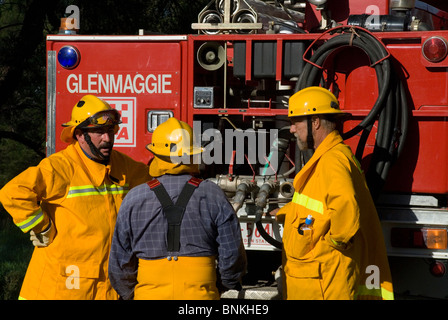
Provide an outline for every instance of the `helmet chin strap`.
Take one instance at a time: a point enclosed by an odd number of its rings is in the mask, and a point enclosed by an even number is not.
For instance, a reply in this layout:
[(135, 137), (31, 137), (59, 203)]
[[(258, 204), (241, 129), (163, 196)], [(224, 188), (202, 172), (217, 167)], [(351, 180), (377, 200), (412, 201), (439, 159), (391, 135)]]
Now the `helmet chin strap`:
[(98, 148), (96, 148), (94, 144), (93, 144), (89, 135), (87, 131), (83, 131), (83, 135), (85, 140), (89, 146), (90, 149), (93, 155), (99, 159), (93, 159), (93, 160), (104, 164), (109, 162), (110, 158), (109, 156), (105, 156), (100, 152)]
[(312, 133), (312, 123), (311, 116), (308, 116), (307, 119), (307, 128), (308, 132), (307, 139), (307, 146), (309, 150), (314, 150), (314, 141)]

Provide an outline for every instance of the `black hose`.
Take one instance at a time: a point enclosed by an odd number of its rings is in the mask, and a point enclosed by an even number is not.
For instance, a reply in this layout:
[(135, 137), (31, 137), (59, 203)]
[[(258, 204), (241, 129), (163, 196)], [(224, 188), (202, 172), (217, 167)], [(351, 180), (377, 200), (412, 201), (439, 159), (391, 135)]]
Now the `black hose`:
[(255, 218), (255, 224), (261, 236), (270, 244), (275, 247), (279, 249), (282, 249), (282, 242), (277, 240), (276, 240), (272, 237), (265, 231), (261, 220), (263, 212), (263, 209), (257, 205), (256, 209)]
[(310, 58), (310, 63), (306, 64), (295, 88), (296, 92), (307, 87), (321, 84), (322, 78), (322, 67), (328, 56), (338, 49), (344, 46), (351, 46), (359, 48), (364, 51), (369, 58), (376, 73), (378, 86), (378, 97), (370, 112), (356, 127), (347, 132), (342, 134), (343, 139), (348, 139), (362, 132), (356, 151), (356, 157), (361, 160), (366, 142), (374, 123), (378, 119), (378, 127), (374, 150), (369, 167), (366, 171), (366, 180), (374, 200), (376, 200), (383, 187), (391, 166), (402, 152), (405, 139), (407, 134), (409, 112), (403, 84), (397, 75), (397, 70), (392, 70), (392, 63), (388, 53), (380, 41), (364, 29), (356, 28), (356, 32), (344, 33), (330, 39), (318, 48)]
[[(313, 55), (310, 60), (316, 65), (322, 66), (328, 56), (335, 50), (348, 45), (351, 41), (352, 46), (360, 48), (368, 55), (371, 60), (372, 64), (376, 63), (385, 57), (387, 53), (383, 46), (372, 36), (368, 32), (357, 31), (362, 34), (360, 37), (349, 34), (343, 34), (335, 37), (329, 40), (320, 47)], [(365, 119), (356, 127), (344, 134), (344, 139), (350, 138), (359, 133), (375, 120), (383, 107), (383, 103), (387, 96), (391, 71), (389, 59), (385, 59), (380, 63), (374, 65), (378, 81), (379, 95), (371, 111)], [(322, 76), (322, 69), (315, 67), (312, 63), (306, 64), (300, 77), (296, 85), (296, 92), (307, 87), (319, 84)]]

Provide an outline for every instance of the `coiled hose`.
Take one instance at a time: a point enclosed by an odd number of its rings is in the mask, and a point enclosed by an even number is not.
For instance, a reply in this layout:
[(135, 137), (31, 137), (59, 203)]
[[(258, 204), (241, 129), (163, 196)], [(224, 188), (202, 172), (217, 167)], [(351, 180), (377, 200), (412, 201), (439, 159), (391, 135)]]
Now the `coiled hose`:
[(296, 92), (307, 87), (322, 84), (322, 67), (327, 57), (336, 50), (344, 46), (352, 46), (362, 49), (368, 56), (376, 73), (378, 86), (378, 97), (369, 114), (354, 128), (347, 132), (342, 134), (343, 140), (348, 139), (362, 132), (355, 154), (356, 158), (361, 160), (367, 139), (376, 120), (378, 120), (378, 126), (376, 139), (372, 157), (369, 167), (366, 171), (366, 179), (373, 199), (376, 200), (382, 190), (390, 168), (402, 152), (408, 129), (408, 122), (409, 114), (406, 94), (402, 83), (398, 75), (399, 70), (393, 69), (391, 60), (387, 51), (382, 43), (365, 29), (350, 27), (338, 28), (343, 31), (347, 31), (328, 40), (316, 50), (304, 68), (295, 88)]

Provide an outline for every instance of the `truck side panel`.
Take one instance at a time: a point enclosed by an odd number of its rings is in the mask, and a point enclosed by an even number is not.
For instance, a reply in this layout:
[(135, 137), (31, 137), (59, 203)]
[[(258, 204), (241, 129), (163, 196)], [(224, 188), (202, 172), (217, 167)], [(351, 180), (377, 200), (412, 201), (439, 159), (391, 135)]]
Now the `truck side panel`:
[(69, 120), (71, 109), (80, 98), (87, 94), (93, 94), (109, 102), (112, 107), (120, 111), (122, 118), (120, 129), (115, 138), (115, 145), (118, 150), (126, 153), (135, 159), (146, 163), (150, 158), (150, 153), (144, 149), (151, 140), (152, 132), (158, 123), (171, 116), (182, 117), (181, 110), (185, 109), (186, 97), (181, 87), (185, 84), (182, 79), (185, 66), (182, 61), (182, 53), (184, 45), (183, 37), (154, 41), (149, 40), (137, 41), (137, 37), (92, 37), (57, 37), (52, 40), (47, 41), (47, 52), (53, 52), (57, 56), (61, 48), (65, 46), (74, 46), (79, 53), (79, 63), (71, 69), (64, 68), (56, 61), (55, 69), (48, 72), (56, 72), (56, 76), (49, 73), (48, 78), (56, 78), (53, 106), (55, 110), (55, 135), (52, 141), (48, 141), (49, 146), (54, 145), (54, 150), (60, 150), (66, 146), (59, 138), (62, 128), (61, 124)]

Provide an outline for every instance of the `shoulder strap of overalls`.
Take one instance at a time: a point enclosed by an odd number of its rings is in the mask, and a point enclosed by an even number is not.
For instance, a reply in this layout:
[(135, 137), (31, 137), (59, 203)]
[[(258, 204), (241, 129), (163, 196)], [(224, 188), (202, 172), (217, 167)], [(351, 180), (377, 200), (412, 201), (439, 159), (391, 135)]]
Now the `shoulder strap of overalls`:
[(169, 252), (176, 252), (180, 250), (180, 227), (186, 207), (194, 191), (203, 180), (192, 176), (184, 186), (175, 204), (173, 202), (162, 183), (155, 178), (147, 183), (150, 188), (156, 195), (161, 204), (162, 204), (163, 212), (168, 222), (168, 230), (167, 239)]

